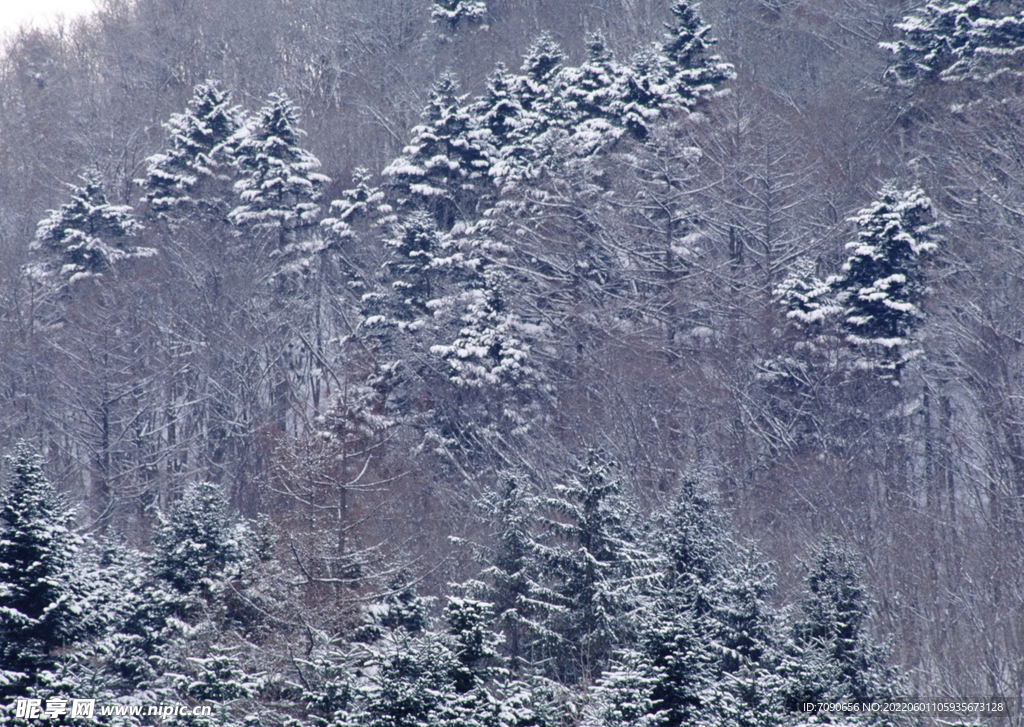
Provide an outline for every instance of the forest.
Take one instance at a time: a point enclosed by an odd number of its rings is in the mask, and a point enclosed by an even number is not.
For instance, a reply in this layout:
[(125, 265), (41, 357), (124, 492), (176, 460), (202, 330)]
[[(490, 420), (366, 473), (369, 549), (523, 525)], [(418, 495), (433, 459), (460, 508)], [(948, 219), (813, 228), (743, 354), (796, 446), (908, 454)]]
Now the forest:
[[(1024, 725), (1024, 59), (1024, 5), (1018, 0), (284, 0), (100, 0), (90, 16), (10, 36), (0, 58), (0, 577), (0, 724), (155, 724), (147, 705), (211, 706), (173, 720), (198, 727), (794, 727), (798, 725)], [(96, 715), (72, 713), (71, 700), (96, 700)], [(931, 711), (878, 711), (876, 706), (925, 704)]]

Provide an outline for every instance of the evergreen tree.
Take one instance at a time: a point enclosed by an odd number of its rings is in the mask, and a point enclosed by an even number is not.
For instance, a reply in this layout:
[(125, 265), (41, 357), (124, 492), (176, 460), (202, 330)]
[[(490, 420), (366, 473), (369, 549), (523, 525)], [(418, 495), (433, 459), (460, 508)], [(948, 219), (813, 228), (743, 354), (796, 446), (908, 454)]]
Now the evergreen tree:
[(555, 496), (546, 501), (553, 515), (544, 521), (555, 542), (536, 546), (551, 578), (552, 610), (548, 628), (558, 636), (552, 655), (553, 676), (569, 684), (598, 676), (615, 648), (623, 643), (630, 630), (630, 620), (639, 605), (639, 598), (651, 571), (650, 555), (641, 549), (629, 522), (630, 511), (620, 496), (620, 483), (610, 474), (614, 464), (593, 450), (576, 467), (567, 483), (555, 486)]
[(504, 64), (499, 62), (494, 71), (488, 79), (485, 94), (468, 107), (474, 121), (474, 127), (480, 130), (484, 147), (491, 156), (490, 174), (495, 177), (502, 177), (501, 169), (495, 166), (500, 163), (503, 149), (513, 143), (526, 113), (516, 92), (519, 79), (507, 70)]
[(904, 34), (901, 40), (880, 44), (896, 56), (895, 62), (886, 72), (887, 79), (900, 85), (913, 85), (926, 81), (949, 81), (964, 80), (991, 81), (1008, 75), (1019, 76), (1024, 72), (1024, 10), (1013, 14), (1000, 14), (1008, 6), (991, 0), (939, 0), (914, 10), (894, 26)]
[(237, 135), (245, 120), (241, 109), (230, 104), (230, 94), (220, 89), (217, 81), (207, 80), (195, 86), (185, 112), (174, 114), (164, 126), (169, 134), (169, 145), (166, 150), (147, 158), (147, 177), (138, 181), (144, 191), (143, 200), (153, 212), (166, 219), (186, 217), (196, 209), (206, 218), (224, 220), (231, 207), (231, 190), (229, 184), (234, 175), (232, 167)]
[(720, 57), (709, 52), (717, 41), (710, 36), (710, 26), (702, 23), (696, 11), (687, 0), (677, 0), (670, 9), (674, 20), (665, 26), (667, 31), (666, 38), (660, 50), (667, 63), (667, 78), (669, 89), (666, 100), (669, 104), (689, 108), (713, 95), (721, 84), (735, 77), (735, 73), (731, 64), (722, 61)]
[(815, 550), (807, 567), (806, 586), (808, 594), (801, 604), (801, 617), (793, 624), (791, 645), (780, 671), (786, 679), (785, 696), (790, 708), (805, 702), (824, 701), (875, 701), (890, 698), (898, 692), (900, 682), (894, 670), (886, 665), (889, 649), (871, 642), (868, 630), (870, 603), (863, 581), (857, 556), (834, 540), (828, 540)]
[(785, 312), (786, 319), (792, 327), (804, 335), (810, 337), (821, 332), (825, 327), (826, 321), (843, 310), (835, 301), (831, 281), (823, 280), (816, 275), (814, 261), (806, 258), (802, 258), (795, 263), (792, 272), (776, 288), (774, 292), (775, 297)]
[(431, 10), (431, 17), (433, 22), (440, 22), (447, 23), (450, 30), (454, 30), (462, 23), (481, 23), (486, 16), (487, 10), (486, 2), (482, 0), (434, 0)]
[(538, 375), (529, 362), (531, 346), (524, 340), (536, 327), (527, 326), (505, 304), (501, 290), (502, 276), (497, 270), (489, 269), (471, 286), (456, 296), (461, 310), (460, 321), (462, 325), (455, 339), (449, 344), (439, 344), (431, 347), (431, 352), (446, 362), (450, 368), (449, 378), (460, 387), (503, 387), (507, 393), (524, 394), (529, 388), (535, 388), (531, 380)]
[(296, 232), (314, 224), (319, 214), (318, 200), (323, 186), (329, 182), (329, 178), (314, 171), (321, 166), (317, 158), (298, 144), (305, 132), (298, 128), (298, 111), (287, 96), (279, 92), (270, 95), (268, 102), (260, 111), (254, 124), (240, 133), (235, 152), (235, 159), (241, 178), (234, 186), (240, 202), (228, 215), (234, 224), (244, 228), (277, 230), (279, 235), (279, 247), (275, 255), (287, 255), (286, 245), (295, 242)]
[(76, 560), (82, 541), (72, 530), (73, 513), (43, 474), (41, 458), (22, 442), (5, 461), (9, 472), (8, 481), (0, 499), (0, 694), (5, 706), (15, 697), (29, 697), (54, 679), (53, 671), (58, 663), (58, 651), (74, 644), (84, 633), (80, 583), (76, 574)]
[(183, 595), (197, 593), (210, 600), (223, 588), (222, 581), (230, 575), (230, 568), (243, 561), (246, 549), (246, 532), (243, 527), (234, 525), (228, 520), (227, 503), (220, 486), (209, 482), (199, 482), (188, 486), (156, 537), (156, 552), (153, 563), (153, 572), (156, 578), (170, 585), (177, 592)]
[(533, 531), (538, 503), (527, 491), (528, 483), (523, 474), (512, 472), (502, 476), (500, 491), (484, 503), (490, 521), (496, 525), (496, 544), (482, 575), (488, 580), (487, 596), (493, 603), (497, 627), (504, 636), (503, 649), (513, 673), (521, 674), (535, 667), (542, 654), (540, 645), (556, 637), (546, 624), (551, 615), (551, 595), (543, 583), (543, 567)]
[(877, 201), (850, 219), (859, 227), (858, 240), (847, 244), (850, 255), (839, 277), (831, 281), (838, 303), (843, 306), (843, 321), (849, 342), (880, 355), (882, 367), (898, 374), (903, 365), (916, 354), (910, 336), (924, 318), (921, 306), (926, 290), (926, 284), (920, 261), (921, 257), (937, 249), (933, 234), (935, 227), (931, 201), (919, 187), (902, 192), (890, 184), (881, 190)]
[(81, 175), (82, 186), (70, 185), (72, 201), (51, 212), (47, 218), (39, 222), (34, 242), (30, 247), (43, 253), (45, 259), (29, 266), (27, 273), (38, 280), (55, 276), (69, 284), (84, 279), (101, 277), (127, 260), (149, 257), (156, 253), (155, 249), (133, 245), (132, 240), (141, 227), (131, 216), (131, 207), (108, 204), (98, 171), (90, 170)]
[(440, 230), (449, 231), (457, 220), (473, 219), (480, 197), (487, 191), (489, 160), (471, 115), (463, 105), (465, 97), (457, 95), (458, 85), (454, 75), (444, 74), (433, 87), (429, 101), (422, 115), (423, 123), (412, 129), (413, 139), (403, 150), (403, 155), (391, 163), (383, 172), (391, 178), (390, 192), (394, 197), (399, 211), (410, 209), (428, 211)]
[(592, 709), (601, 725), (634, 725), (674, 727), (708, 724), (704, 719), (708, 712), (721, 698), (716, 686), (714, 667), (716, 647), (710, 620), (698, 613), (691, 602), (680, 596), (667, 596), (657, 600), (646, 612), (640, 626), (636, 647), (623, 652), (598, 684)]
[(390, 252), (390, 258), (384, 265), (391, 279), (390, 290), (365, 294), (363, 298), (364, 309), (363, 326), (370, 328), (394, 327), (420, 329), (432, 314), (430, 305), (440, 294), (440, 271), (436, 262), (447, 242), (447, 237), (438, 230), (433, 217), (423, 211), (409, 214), (397, 228), (394, 235), (384, 241)]

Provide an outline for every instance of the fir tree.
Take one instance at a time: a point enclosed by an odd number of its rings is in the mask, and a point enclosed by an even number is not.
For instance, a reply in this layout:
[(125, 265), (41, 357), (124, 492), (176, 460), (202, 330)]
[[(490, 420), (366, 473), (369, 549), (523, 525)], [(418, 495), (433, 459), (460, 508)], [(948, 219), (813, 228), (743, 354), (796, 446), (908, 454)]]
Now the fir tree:
[(438, 23), (446, 23), (450, 30), (455, 30), (461, 23), (481, 23), (486, 16), (487, 10), (486, 2), (482, 0), (434, 0), (431, 10), (432, 21)]
[(235, 158), (241, 178), (234, 186), (241, 203), (229, 213), (229, 219), (238, 227), (277, 230), (279, 235), (278, 255), (286, 254), (285, 245), (294, 241), (295, 233), (314, 224), (319, 214), (318, 200), (323, 186), (331, 180), (315, 171), (321, 166), (316, 157), (298, 144), (304, 132), (298, 128), (298, 110), (284, 93), (273, 93), (259, 113), (254, 125), (241, 133), (235, 153)]
[(469, 387), (504, 387), (508, 392), (523, 393), (532, 386), (529, 380), (538, 374), (529, 363), (530, 346), (525, 340), (528, 327), (505, 305), (501, 291), (501, 277), (497, 270), (488, 270), (476, 284), (458, 295), (461, 310), (460, 321), (462, 325), (456, 338), (449, 344), (439, 344), (431, 347), (431, 352), (447, 362), (450, 368), (450, 379), (458, 385)]
[(843, 306), (843, 321), (849, 342), (857, 347), (866, 348), (881, 358), (881, 366), (898, 374), (903, 365), (916, 354), (911, 336), (923, 319), (922, 302), (927, 289), (920, 259), (937, 248), (933, 234), (935, 227), (931, 201), (919, 187), (902, 192), (890, 184), (881, 190), (877, 201), (850, 219), (859, 227), (858, 240), (847, 244), (850, 255), (839, 277), (831, 281), (838, 303)]
[(823, 331), (826, 321), (843, 310), (835, 301), (831, 281), (823, 280), (815, 274), (815, 262), (809, 259), (803, 258), (796, 262), (792, 271), (776, 288), (774, 292), (775, 298), (783, 308), (787, 320), (792, 327), (804, 335), (810, 337)]
[(714, 630), (708, 617), (700, 615), (690, 602), (679, 596), (667, 596), (658, 600), (647, 610), (640, 625), (636, 647), (624, 651), (597, 685), (593, 709), (600, 723), (606, 725), (636, 725), (673, 727), (706, 724), (703, 718), (721, 696), (717, 693), (714, 667), (716, 647), (712, 640)]
[(87, 615), (82, 613), (81, 588), (76, 573), (76, 558), (82, 541), (72, 530), (73, 513), (43, 474), (41, 458), (22, 442), (5, 461), (9, 471), (8, 481), (0, 499), (0, 695), (6, 704), (10, 698), (31, 696), (52, 677), (58, 662), (58, 650), (71, 646), (84, 632), (83, 623)]
[(528, 482), (523, 474), (512, 472), (501, 477), (500, 491), (484, 503), (490, 521), (496, 525), (496, 544), (482, 575), (488, 580), (487, 595), (493, 603), (497, 627), (504, 636), (503, 651), (513, 672), (519, 674), (533, 667), (541, 656), (540, 644), (550, 642), (554, 635), (545, 624), (551, 616), (550, 594), (542, 583), (544, 571), (533, 530), (535, 524), (537, 501), (527, 490)]
[(555, 496), (546, 501), (553, 515), (544, 522), (555, 540), (552, 544), (538, 544), (538, 550), (552, 580), (553, 610), (548, 627), (559, 636), (553, 656), (556, 677), (569, 683), (596, 677), (605, 666), (614, 649), (622, 643), (630, 628), (630, 618), (638, 607), (638, 598), (651, 569), (650, 556), (641, 550), (628, 522), (629, 510), (620, 497), (620, 484), (611, 474), (614, 464), (591, 450), (586, 459), (578, 464), (567, 483), (555, 487)]
[(1024, 10), (1013, 14), (998, 14), (1006, 5), (988, 0), (942, 0), (929, 3), (911, 12), (895, 27), (903, 33), (901, 40), (880, 44), (896, 56), (896, 60), (886, 72), (886, 79), (900, 85), (913, 85), (928, 81), (953, 81), (962, 80), (991, 81), (1006, 75), (1020, 76), (1024, 71)]
[(131, 207), (109, 204), (104, 193), (102, 179), (97, 171), (89, 170), (81, 175), (82, 186), (69, 185), (72, 198), (70, 202), (51, 212), (47, 218), (39, 222), (35, 239), (30, 248), (44, 254), (44, 259), (28, 268), (29, 275), (38, 279), (45, 279), (54, 276), (69, 284), (83, 279), (100, 277), (114, 270), (128, 260), (150, 257), (156, 253), (154, 249), (132, 245), (133, 239), (141, 227), (131, 216)]
[(700, 101), (710, 98), (723, 83), (735, 77), (735, 73), (731, 64), (722, 61), (720, 57), (709, 52), (717, 41), (710, 36), (710, 26), (703, 24), (696, 11), (687, 0), (679, 0), (670, 8), (673, 18), (671, 23), (666, 24), (666, 39), (661, 47), (661, 52), (667, 63), (667, 79), (670, 90), (666, 100), (669, 104), (690, 108)]
[(503, 63), (498, 63), (494, 71), (488, 79), (485, 94), (469, 106), (469, 113), (474, 117), (474, 126), (482, 132), (489, 152), (492, 156), (490, 173), (494, 176), (498, 174), (494, 167), (501, 155), (501, 150), (512, 143), (526, 113), (516, 93), (518, 78), (509, 72)]
[(227, 569), (243, 560), (245, 553), (245, 531), (229, 522), (226, 500), (220, 486), (209, 482), (200, 482), (188, 486), (156, 537), (157, 548), (153, 564), (154, 576), (171, 586), (180, 594), (200, 593), (206, 598), (212, 598), (221, 588), (220, 581), (225, 578)]
[(863, 702), (886, 699), (897, 693), (900, 683), (894, 670), (887, 666), (888, 649), (871, 641), (868, 630), (870, 603), (863, 581), (858, 558), (849, 550), (833, 540), (828, 540), (814, 551), (807, 566), (806, 586), (807, 594), (801, 605), (801, 617), (793, 624), (791, 646), (780, 672), (786, 677), (785, 696), (790, 707), (813, 701), (854, 701)]
[(392, 179), (390, 189), (399, 210), (415, 209), (430, 212), (440, 230), (447, 231), (460, 219), (469, 219), (475, 216), (477, 202), (487, 189), (489, 160), (469, 112), (463, 105), (465, 97), (457, 95), (458, 85), (454, 75), (444, 74), (433, 87), (429, 101), (422, 115), (423, 123), (412, 129), (413, 139), (403, 150), (403, 155), (391, 163), (383, 172)]
[(235, 174), (232, 168), (234, 148), (238, 141), (237, 135), (245, 120), (241, 109), (230, 104), (230, 94), (220, 89), (216, 80), (207, 80), (197, 85), (184, 113), (173, 114), (164, 126), (169, 134), (169, 146), (165, 151), (149, 157), (146, 177), (138, 181), (144, 191), (143, 200), (153, 212), (167, 219), (187, 217), (196, 208), (203, 216), (218, 220), (225, 220), (231, 204), (231, 190), (228, 184)]

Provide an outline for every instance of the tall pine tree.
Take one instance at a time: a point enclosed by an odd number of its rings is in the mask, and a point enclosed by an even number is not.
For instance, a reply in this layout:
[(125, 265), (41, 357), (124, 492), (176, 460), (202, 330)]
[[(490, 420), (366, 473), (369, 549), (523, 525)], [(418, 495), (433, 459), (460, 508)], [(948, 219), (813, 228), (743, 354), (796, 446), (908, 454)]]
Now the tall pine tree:
[(42, 260), (29, 266), (27, 271), (30, 276), (42, 280), (55, 277), (69, 285), (81, 280), (100, 277), (113, 271), (128, 260), (149, 257), (157, 253), (154, 249), (133, 244), (133, 239), (142, 227), (132, 217), (131, 206), (110, 204), (106, 197), (101, 176), (97, 170), (88, 170), (81, 175), (82, 186), (70, 185), (71, 201), (56, 210), (51, 210), (48, 217), (40, 222), (31, 249), (40, 251)]

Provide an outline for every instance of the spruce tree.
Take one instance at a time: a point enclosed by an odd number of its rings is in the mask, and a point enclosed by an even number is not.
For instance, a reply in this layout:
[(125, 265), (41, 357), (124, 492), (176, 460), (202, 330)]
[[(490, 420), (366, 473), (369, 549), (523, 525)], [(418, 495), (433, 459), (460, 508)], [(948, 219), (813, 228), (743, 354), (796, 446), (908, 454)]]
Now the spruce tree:
[(447, 231), (458, 221), (475, 218), (477, 204), (488, 188), (489, 157), (480, 142), (480, 135), (474, 125), (472, 116), (463, 105), (465, 97), (457, 95), (458, 83), (453, 74), (444, 74), (433, 87), (428, 103), (422, 115), (423, 122), (412, 130), (413, 138), (403, 150), (403, 154), (383, 171), (391, 179), (390, 190), (399, 211), (418, 210), (429, 212), (440, 230)]
[(167, 150), (147, 158), (147, 177), (136, 181), (144, 188), (143, 200), (153, 212), (164, 219), (177, 220), (198, 212), (203, 218), (225, 220), (232, 206), (230, 183), (234, 176), (233, 162), (234, 148), (239, 140), (237, 135), (245, 120), (242, 111), (231, 104), (230, 93), (220, 89), (216, 80), (207, 80), (195, 86), (185, 112), (173, 114), (164, 126), (169, 135)]
[(900, 681), (893, 669), (886, 665), (889, 649), (872, 641), (867, 627), (871, 609), (858, 557), (837, 541), (830, 539), (814, 550), (806, 567), (806, 595), (801, 604), (801, 616), (793, 623), (790, 646), (780, 670), (785, 679), (784, 694), (789, 707), (794, 707), (804, 702), (825, 701), (869, 702), (890, 698), (899, 692)]
[(886, 78), (893, 83), (909, 86), (931, 81), (992, 81), (1010, 76), (1020, 77), (1024, 70), (1024, 12), (1005, 14), (1008, 5), (989, 0), (939, 0), (914, 10), (894, 26), (904, 34), (900, 40), (880, 44), (897, 57), (886, 73)]
[(537, 498), (528, 491), (529, 484), (523, 473), (509, 472), (502, 476), (498, 491), (484, 502), (488, 520), (496, 526), (494, 549), (486, 559), (487, 565), (482, 574), (487, 582), (485, 594), (493, 602), (496, 626), (504, 636), (502, 648), (512, 671), (518, 675), (535, 668), (543, 652), (541, 645), (556, 637), (550, 630), (549, 620), (552, 614), (551, 595), (543, 583), (544, 569), (534, 532), (538, 505)]
[(156, 552), (153, 564), (154, 576), (174, 588), (180, 594), (200, 593), (207, 599), (212, 598), (222, 587), (220, 583), (230, 567), (241, 562), (245, 554), (245, 531), (231, 523), (228, 517), (227, 501), (219, 485), (207, 481), (189, 485), (156, 536)]
[(242, 132), (234, 154), (241, 178), (234, 186), (240, 203), (229, 214), (229, 219), (238, 227), (278, 231), (279, 245), (276, 255), (286, 254), (285, 246), (295, 241), (297, 232), (314, 224), (319, 214), (318, 200), (323, 186), (331, 179), (315, 171), (320, 167), (319, 159), (298, 144), (305, 132), (298, 127), (298, 110), (284, 93), (271, 93), (267, 103), (260, 111), (253, 125)]
[(453, 32), (461, 23), (479, 23), (483, 21), (487, 12), (487, 6), (485, 0), (434, 0), (431, 10), (432, 21), (438, 23), (446, 23)]
[(666, 61), (667, 78), (669, 90), (666, 100), (669, 104), (689, 108), (711, 97), (723, 83), (736, 77), (732, 65), (721, 60), (719, 56), (711, 54), (711, 49), (717, 41), (710, 36), (710, 26), (703, 23), (696, 11), (687, 0), (679, 0), (671, 6), (672, 22), (666, 24), (666, 38), (661, 47), (661, 52)]
[(840, 276), (831, 281), (839, 305), (843, 306), (843, 322), (849, 342), (867, 353), (865, 363), (878, 365), (896, 376), (907, 361), (918, 353), (911, 335), (924, 319), (922, 304), (926, 290), (926, 280), (921, 265), (921, 258), (936, 249), (934, 216), (931, 201), (918, 186), (902, 192), (892, 185), (886, 185), (881, 191), (877, 201), (850, 219), (858, 226), (858, 240), (846, 245), (850, 253)]
[(29, 266), (28, 274), (41, 281), (55, 276), (64, 283), (71, 284), (84, 279), (97, 278), (114, 271), (128, 260), (150, 257), (156, 253), (155, 249), (133, 245), (133, 239), (142, 227), (132, 217), (131, 207), (108, 203), (103, 187), (102, 179), (98, 171), (88, 170), (81, 175), (82, 186), (70, 185), (71, 201), (56, 210), (51, 210), (47, 218), (39, 222), (31, 249), (40, 251), (43, 259)]
[(559, 638), (552, 646), (552, 675), (567, 684), (597, 677), (613, 652), (630, 634), (631, 619), (637, 609), (651, 566), (649, 554), (642, 550), (630, 521), (630, 510), (621, 497), (619, 481), (611, 474), (615, 464), (592, 449), (572, 472), (567, 483), (555, 486), (555, 495), (545, 502), (552, 514), (544, 522), (554, 541), (536, 546), (551, 579), (551, 616), (547, 625)]
[(7, 483), (0, 498), (0, 695), (5, 705), (15, 697), (30, 697), (54, 678), (52, 673), (58, 662), (58, 651), (72, 646), (83, 633), (82, 590), (76, 574), (76, 560), (82, 541), (72, 530), (73, 514), (43, 473), (41, 458), (22, 442), (5, 461), (9, 473)]

